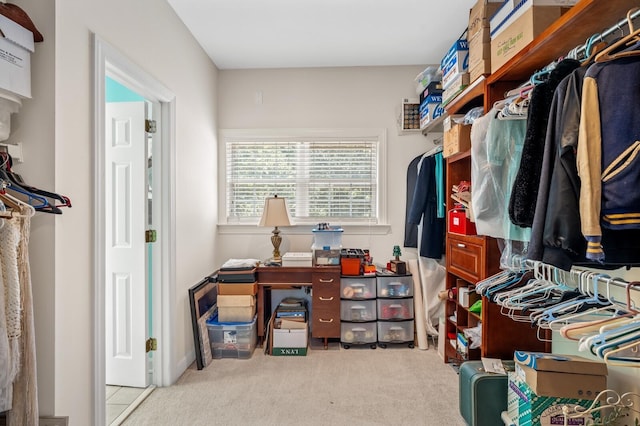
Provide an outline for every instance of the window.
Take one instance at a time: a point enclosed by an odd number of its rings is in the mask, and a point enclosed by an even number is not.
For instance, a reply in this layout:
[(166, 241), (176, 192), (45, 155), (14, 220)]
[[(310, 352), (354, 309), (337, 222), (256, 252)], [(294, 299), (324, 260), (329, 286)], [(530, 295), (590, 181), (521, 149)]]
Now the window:
[(264, 205), (264, 199), (275, 194), (286, 199), (294, 223), (312, 223), (325, 222), (345, 224), (376, 224), (380, 222), (379, 208), (381, 200), (379, 181), (381, 164), (380, 155), (384, 141), (384, 131), (335, 130), (331, 132), (307, 130), (288, 131), (285, 135), (274, 135), (272, 129), (261, 136), (258, 131), (226, 131), (222, 139), (225, 145), (226, 175), (224, 191), (227, 223), (254, 223), (258, 221)]

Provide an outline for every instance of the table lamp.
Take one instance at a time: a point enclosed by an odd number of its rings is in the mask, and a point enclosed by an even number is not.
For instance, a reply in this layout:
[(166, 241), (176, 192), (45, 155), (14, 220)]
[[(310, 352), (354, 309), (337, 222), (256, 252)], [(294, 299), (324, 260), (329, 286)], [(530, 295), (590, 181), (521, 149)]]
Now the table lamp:
[(264, 208), (261, 219), (258, 226), (272, 226), (275, 228), (272, 232), (271, 241), (274, 247), (272, 260), (276, 262), (281, 262), (281, 257), (279, 249), (282, 239), (279, 234), (280, 233), (279, 226), (289, 226), (291, 225), (285, 199), (276, 195), (273, 197), (266, 197)]

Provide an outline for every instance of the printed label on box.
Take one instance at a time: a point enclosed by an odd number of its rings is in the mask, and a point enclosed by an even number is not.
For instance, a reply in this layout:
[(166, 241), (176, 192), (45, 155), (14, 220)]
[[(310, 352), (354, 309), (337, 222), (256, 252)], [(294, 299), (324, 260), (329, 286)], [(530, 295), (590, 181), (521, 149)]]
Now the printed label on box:
[(229, 331), (224, 331), (223, 334), (223, 343), (228, 344), (236, 344), (237, 342), (237, 334), (236, 330), (231, 330)]

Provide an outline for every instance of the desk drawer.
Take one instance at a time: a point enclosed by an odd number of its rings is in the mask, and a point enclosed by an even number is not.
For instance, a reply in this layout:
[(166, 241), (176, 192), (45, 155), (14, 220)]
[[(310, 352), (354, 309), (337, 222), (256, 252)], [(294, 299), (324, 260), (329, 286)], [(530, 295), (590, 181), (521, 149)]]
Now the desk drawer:
[(484, 255), (483, 257), (484, 244), (478, 244), (472, 241), (456, 238), (449, 233), (447, 241), (447, 270), (461, 277), (470, 282), (474, 283), (482, 279)]
[(313, 283), (312, 314), (312, 336), (316, 338), (336, 338), (340, 337), (340, 276), (339, 272), (320, 271), (314, 272), (312, 278)]

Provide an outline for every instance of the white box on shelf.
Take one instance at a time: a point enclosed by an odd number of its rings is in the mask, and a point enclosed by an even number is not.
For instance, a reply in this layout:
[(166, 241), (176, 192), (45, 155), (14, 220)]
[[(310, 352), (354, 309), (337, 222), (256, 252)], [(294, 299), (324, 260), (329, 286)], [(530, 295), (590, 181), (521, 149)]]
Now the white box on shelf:
[(35, 50), (33, 37), (33, 33), (25, 28), (4, 16), (0, 14), (0, 88), (24, 97), (31, 98), (31, 71), (30, 56)]

